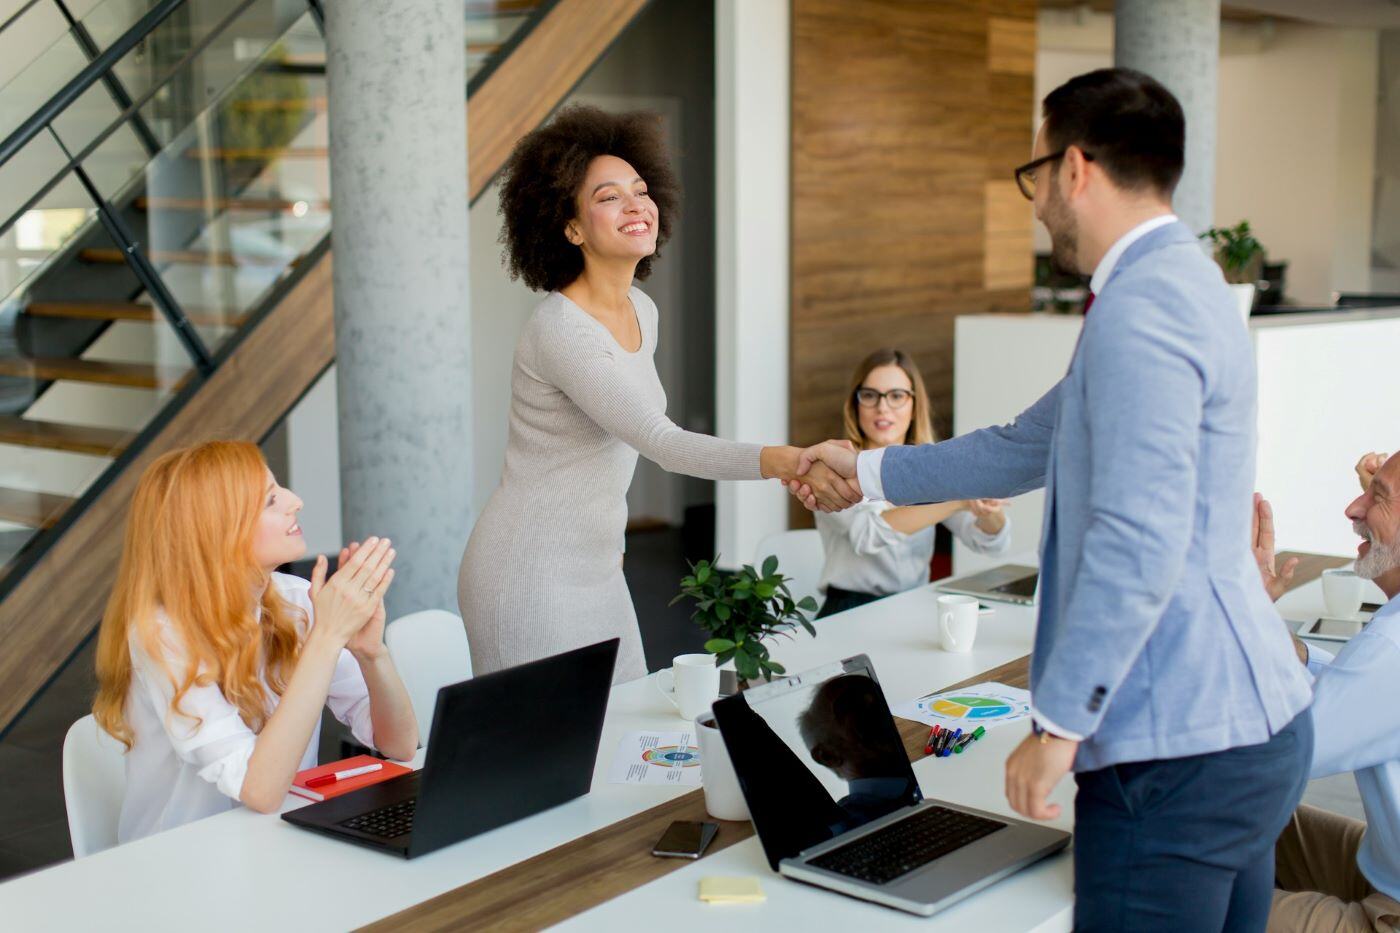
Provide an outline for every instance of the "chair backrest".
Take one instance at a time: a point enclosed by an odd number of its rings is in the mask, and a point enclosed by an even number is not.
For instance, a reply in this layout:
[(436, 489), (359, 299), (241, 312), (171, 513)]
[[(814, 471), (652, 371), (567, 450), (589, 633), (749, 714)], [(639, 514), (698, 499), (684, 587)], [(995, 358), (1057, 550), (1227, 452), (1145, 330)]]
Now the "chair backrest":
[(757, 547), (753, 563), (755, 567), (760, 569), (764, 560), (771, 555), (777, 556), (779, 563), (779, 572), (791, 578), (788, 585), (794, 599), (799, 601), (805, 596), (812, 596), (819, 604), (821, 600), (818, 588), (825, 559), (825, 554), (819, 532), (814, 529), (803, 529), (773, 533), (762, 539)]
[(400, 618), (387, 625), (385, 639), (390, 655), (408, 690), (419, 727), (420, 744), (427, 745), (438, 692), (444, 686), (469, 679), (472, 675), (470, 652), (463, 621), (455, 614), (441, 610), (424, 610)]
[(97, 724), (90, 713), (74, 723), (65, 736), (62, 754), (62, 780), (70, 836), (74, 857), (80, 858), (117, 845), (118, 826), (126, 782), (124, 747)]

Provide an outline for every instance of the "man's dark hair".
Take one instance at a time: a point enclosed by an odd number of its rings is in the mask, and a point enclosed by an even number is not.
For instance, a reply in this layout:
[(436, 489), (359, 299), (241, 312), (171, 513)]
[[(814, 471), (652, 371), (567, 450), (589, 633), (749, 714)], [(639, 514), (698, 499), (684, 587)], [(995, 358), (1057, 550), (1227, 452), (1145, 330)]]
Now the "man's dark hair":
[(1172, 93), (1155, 79), (1126, 67), (1096, 70), (1073, 78), (1053, 91), (1042, 101), (1048, 150), (1055, 153), (1073, 144), (1091, 156), (1117, 186), (1132, 191), (1151, 189), (1169, 199), (1182, 175), (1184, 159), (1185, 123), (1182, 107)]
[(645, 281), (670, 235), (679, 210), (681, 190), (663, 137), (660, 119), (656, 114), (641, 112), (614, 114), (587, 105), (572, 105), (560, 111), (553, 120), (520, 139), (502, 171), (500, 209), (504, 221), (501, 239), (507, 247), (507, 265), (512, 279), (522, 279), (529, 288), (541, 291), (559, 290), (573, 282), (583, 271), (583, 252), (565, 238), (565, 225), (577, 215), (577, 196), (593, 158), (613, 154), (631, 164), (647, 185), (648, 194), (658, 209), (657, 251), (639, 261), (634, 278)]

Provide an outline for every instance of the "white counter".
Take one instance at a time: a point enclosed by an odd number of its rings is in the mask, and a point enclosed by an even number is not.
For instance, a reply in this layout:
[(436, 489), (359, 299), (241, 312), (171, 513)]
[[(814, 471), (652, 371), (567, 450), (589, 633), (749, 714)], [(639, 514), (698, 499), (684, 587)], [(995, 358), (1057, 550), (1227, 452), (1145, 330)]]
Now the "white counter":
[[(1259, 376), (1259, 441), (1256, 488), (1273, 501), (1278, 528), (1278, 548), (1344, 555), (1354, 554), (1356, 539), (1342, 511), (1359, 492), (1351, 467), (1364, 451), (1400, 449), (1400, 397), (1390, 377), (1400, 356), (1400, 308), (1255, 317), (1249, 320)], [(1008, 315), (964, 315), (955, 321), (955, 433), (1008, 421), (1050, 388), (1065, 373), (1084, 319), (1079, 315)], [(1038, 492), (1018, 498), (1009, 508), (1013, 523), (1013, 552), (1038, 547), (1044, 494)], [(976, 556), (957, 544), (954, 570), (961, 574), (999, 561)]]

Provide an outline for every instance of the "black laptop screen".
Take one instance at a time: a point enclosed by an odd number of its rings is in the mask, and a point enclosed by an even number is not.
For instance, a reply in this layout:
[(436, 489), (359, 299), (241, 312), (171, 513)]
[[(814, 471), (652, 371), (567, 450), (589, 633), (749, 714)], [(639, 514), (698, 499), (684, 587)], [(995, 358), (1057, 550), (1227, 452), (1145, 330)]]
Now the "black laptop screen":
[(781, 683), (762, 686), (716, 703), (715, 714), (771, 866), (775, 869), (779, 861), (896, 810), (917, 803), (922, 796), (880, 686), (868, 672), (849, 661), (840, 666), (799, 676), (801, 684)]

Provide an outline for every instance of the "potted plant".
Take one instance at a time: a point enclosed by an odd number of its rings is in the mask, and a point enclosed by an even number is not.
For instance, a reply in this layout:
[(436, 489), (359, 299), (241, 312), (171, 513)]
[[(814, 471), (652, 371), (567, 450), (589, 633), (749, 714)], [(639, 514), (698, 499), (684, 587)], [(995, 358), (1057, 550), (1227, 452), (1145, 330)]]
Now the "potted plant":
[(1249, 222), (1243, 220), (1233, 227), (1214, 227), (1201, 234), (1201, 239), (1210, 241), (1215, 260), (1220, 265), (1226, 281), (1236, 293), (1242, 315), (1247, 316), (1252, 309), (1257, 291), (1256, 286), (1262, 275), (1265, 251), (1258, 239), (1253, 236)]
[(732, 660), (741, 683), (785, 673), (785, 667), (772, 659), (764, 639), (776, 635), (788, 636), (799, 625), (815, 637), (816, 631), (804, 613), (816, 612), (817, 604), (810, 595), (795, 601), (787, 584), (790, 578), (779, 573), (777, 556), (768, 556), (759, 571), (749, 564), (732, 573), (719, 570), (713, 562), (703, 560), (690, 566), (690, 574), (680, 580), (681, 590), (671, 604), (687, 599), (696, 601), (691, 619), (710, 634), (703, 648), (716, 656), (717, 666)]

